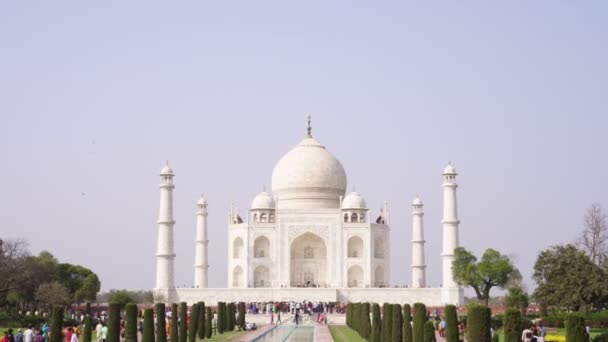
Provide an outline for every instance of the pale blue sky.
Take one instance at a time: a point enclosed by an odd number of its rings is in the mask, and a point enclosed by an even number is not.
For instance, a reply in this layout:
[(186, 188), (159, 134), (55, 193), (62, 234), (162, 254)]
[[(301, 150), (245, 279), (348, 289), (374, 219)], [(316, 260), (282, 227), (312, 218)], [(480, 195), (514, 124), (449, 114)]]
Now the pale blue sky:
[(47, 248), (61, 260), (83, 264), (99, 274), (103, 288), (147, 289), (154, 286), (159, 172), (167, 158), (177, 174), (175, 195), (176, 283), (191, 285), (193, 276), (195, 219), (194, 206), (200, 192), (209, 200), (211, 287), (226, 286), (226, 216), (231, 198), (243, 210), (269, 180), (275, 162), (305, 135), (306, 113), (313, 115), (313, 135), (343, 162), (351, 185), (364, 194), (375, 215), (386, 198), (392, 211), (392, 282), (410, 282), (411, 201), (418, 192), (426, 204), (425, 227), (429, 284), (440, 284), (441, 208), (441, 170), (450, 159), (459, 171), (460, 242), (478, 254), (490, 246), (513, 256), (531, 289), (531, 269), (538, 252), (550, 245), (572, 241), (579, 233), (586, 208), (595, 201), (608, 210), (607, 104), (608, 74), (608, 2), (600, 1), (419, 2), (305, 1), (190, 2), (174, 3), (156, 1), (42, 2), (7, 1), (0, 4), (0, 97), (2, 168), (0, 206), (0, 237), (27, 237), (34, 253)]

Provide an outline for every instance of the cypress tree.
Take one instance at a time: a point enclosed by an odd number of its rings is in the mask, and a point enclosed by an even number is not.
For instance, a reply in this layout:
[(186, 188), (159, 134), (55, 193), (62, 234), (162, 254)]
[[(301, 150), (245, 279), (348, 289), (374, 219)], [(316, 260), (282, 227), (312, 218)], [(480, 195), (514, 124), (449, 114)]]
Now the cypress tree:
[(110, 303), (109, 308), (108, 327), (107, 342), (120, 342), (120, 325), (121, 321), (120, 310), (121, 308), (119, 303)]
[(231, 302), (230, 305), (230, 316), (229, 320), (230, 326), (230, 331), (234, 331), (234, 330), (236, 323), (236, 307), (235, 303)]
[(359, 335), (360, 333), (360, 327), (359, 323), (360, 319), (360, 303), (354, 303), (353, 306), (352, 322), (353, 326), (353, 330), (355, 330)]
[(474, 342), (491, 342), (491, 334), (490, 330), (491, 320), (491, 312), (489, 308), (481, 305), (473, 305), (468, 308), (467, 313), (467, 341)]
[(589, 340), (586, 332), (585, 325), (584, 317), (579, 314), (569, 314), (566, 319), (566, 342), (585, 342)]
[(363, 303), (362, 326), (362, 334), (361, 336), (366, 339), (369, 340), (371, 336), (371, 332), (370, 311), (370, 302), (365, 302), (367, 303)]
[(374, 303), (372, 307), (372, 315), (371, 332), (370, 341), (373, 342), (382, 342), (381, 339), (381, 324), (380, 311), (379, 304), (375, 303)]
[(432, 320), (427, 320), (424, 324), (424, 342), (436, 342), (435, 327), (435, 326)]
[(156, 315), (156, 331), (157, 337), (156, 335), (157, 342), (167, 342), (166, 327), (166, 309), (164, 303), (158, 303), (155, 305)]
[(125, 342), (138, 342), (137, 329), (137, 305), (133, 303), (126, 304), (126, 321), (125, 338)]
[(224, 320), (225, 322), (224, 327), (224, 331), (231, 331), (231, 303), (227, 303), (225, 304), (224, 305), (224, 312), (225, 310), (224, 316)]
[(224, 310), (226, 307), (226, 303), (222, 302), (218, 302), (217, 305), (217, 331), (220, 335), (224, 333), (224, 319), (225, 321), (224, 314)]
[(57, 306), (52, 307), (52, 317), (50, 342), (62, 342), (63, 338), (62, 337), (62, 330), (64, 311), (63, 307)]
[(92, 319), (90, 315), (88, 313), (85, 317), (84, 331), (83, 338), (83, 342), (91, 342), (92, 338)]
[(412, 325), (411, 308), (409, 304), (405, 304), (403, 307), (403, 314), (404, 318), (403, 327), (403, 338), (404, 342), (412, 342)]
[(401, 309), (401, 304), (392, 304), (392, 321), (391, 342), (402, 342), (403, 338), (403, 319)]
[(240, 328), (241, 330), (245, 330), (245, 323), (246, 307), (244, 302), (239, 302), (238, 305), (238, 311), (237, 324)]
[[(178, 305), (177, 303), (173, 303), (171, 309), (171, 325), (170, 342), (179, 342), (179, 329), (180, 331), (179, 322), (178, 309)], [(136, 342), (138, 341), (133, 341)]]
[(350, 328), (352, 328), (351, 320), (352, 310), (352, 303), (348, 303), (346, 309), (346, 325)]
[(196, 340), (197, 325), (199, 313), (199, 305), (198, 303), (194, 303), (191, 308), (190, 321), (188, 335), (188, 341), (191, 342), (195, 342)]
[(424, 342), (424, 324), (426, 320), (426, 306), (422, 303), (415, 303), (413, 307), (413, 342)]
[(85, 315), (90, 315), (91, 313), (91, 304), (92, 303), (88, 302), (86, 303), (85, 304)]
[(185, 302), (181, 302), (180, 304), (179, 315), (179, 334), (178, 338), (179, 342), (187, 342), (187, 337), (188, 339), (187, 332), (187, 303)]
[(383, 342), (392, 340), (391, 339), (392, 329), (392, 305), (388, 303), (384, 303), (383, 306), (382, 310), (383, 312), (382, 319), (381, 338)]
[(199, 302), (199, 310), (200, 310), (197, 324), (198, 324), (197, 330), (198, 338), (200, 339), (204, 339), (205, 335), (205, 312), (206, 314), (205, 307), (205, 303), (203, 302)]
[(155, 342), (154, 327), (154, 313), (153, 309), (149, 308), (144, 310), (144, 329), (143, 333), (142, 342)]
[(505, 314), (504, 331), (504, 342), (519, 342), (521, 337), (521, 333), (523, 330), (522, 317), (520, 309), (512, 309), (507, 310)]
[(211, 309), (211, 307), (207, 307), (206, 310), (206, 315), (205, 334), (207, 339), (210, 339), (212, 336), (212, 327), (213, 313)]
[[(446, 342), (458, 342), (459, 338), (458, 325), (458, 321), (457, 317), (456, 308), (454, 305), (446, 305), (444, 311), (446, 325), (444, 333), (445, 338)], [(513, 342), (518, 342), (518, 340), (517, 340)]]

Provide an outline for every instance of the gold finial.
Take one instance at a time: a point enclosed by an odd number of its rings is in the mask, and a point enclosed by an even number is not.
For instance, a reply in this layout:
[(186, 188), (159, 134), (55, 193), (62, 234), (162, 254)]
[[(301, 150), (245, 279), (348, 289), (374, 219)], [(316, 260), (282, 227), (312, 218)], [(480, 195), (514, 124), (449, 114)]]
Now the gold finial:
[(308, 137), (312, 137), (311, 132), (312, 128), (311, 127), (311, 116), (309, 115), (306, 117), (308, 118), (308, 122), (307, 133)]

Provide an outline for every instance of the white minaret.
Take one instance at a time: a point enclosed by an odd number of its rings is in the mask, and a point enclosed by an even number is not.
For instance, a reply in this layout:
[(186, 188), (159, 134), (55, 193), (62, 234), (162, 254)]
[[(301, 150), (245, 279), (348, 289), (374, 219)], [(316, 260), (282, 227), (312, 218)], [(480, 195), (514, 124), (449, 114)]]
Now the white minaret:
[(208, 288), (208, 251), (207, 218), (208, 215), (207, 210), (207, 202), (205, 198), (201, 196), (197, 203), (196, 222), (195, 256), (195, 263), (194, 284), (196, 288)]
[(458, 186), (456, 182), (456, 171), (451, 163), (444, 169), (443, 176), (444, 201), (442, 225), (443, 223), (443, 248), (442, 255), (443, 265), (442, 302), (454, 304), (459, 298), (454, 296), (458, 293), (458, 286), (453, 278), (452, 271), (452, 263), (454, 259), (454, 251), (459, 245), (459, 239), (458, 228), (459, 222), (457, 212), (457, 201), (456, 190)]
[(425, 262), (425, 256), (424, 245), (425, 243), (423, 229), (423, 204), (419, 197), (417, 196), (412, 205), (413, 209), (412, 213), (413, 217), (412, 244), (412, 288), (422, 288), (426, 287), (426, 280), (425, 271), (426, 267)]
[(173, 216), (173, 191), (174, 187), (173, 180), (174, 175), (173, 171), (167, 164), (162, 170), (160, 174), (161, 178), (160, 191), (160, 202), (158, 224), (158, 238), (156, 258), (157, 258), (156, 283), (155, 291), (168, 297), (164, 298), (168, 301), (169, 290), (175, 290), (174, 279), (174, 258), (175, 260), (173, 233), (173, 229), (175, 222)]

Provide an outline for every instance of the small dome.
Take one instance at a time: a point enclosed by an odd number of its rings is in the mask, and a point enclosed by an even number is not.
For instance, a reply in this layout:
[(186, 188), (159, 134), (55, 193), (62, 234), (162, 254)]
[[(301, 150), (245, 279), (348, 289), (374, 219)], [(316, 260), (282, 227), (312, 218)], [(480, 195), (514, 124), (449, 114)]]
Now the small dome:
[(366, 203), (364, 199), (359, 192), (350, 192), (344, 199), (342, 204), (342, 208), (345, 209), (366, 209)]
[(172, 175), (174, 174), (172, 169), (170, 168), (168, 164), (166, 165), (165, 165), (161, 171), (160, 175)]
[(456, 169), (451, 165), (453, 164), (449, 163), (444, 170), (443, 174), (445, 175), (452, 174), (457, 174), (456, 171)]
[(197, 206), (198, 205), (202, 206), (207, 205), (207, 201), (202, 195), (197, 202)]
[(251, 209), (275, 209), (275, 202), (272, 196), (266, 192), (264, 191), (263, 191), (254, 198), (251, 205)]
[(414, 200), (412, 204), (415, 205), (423, 205), (423, 203), (421, 199), (417, 196)]

